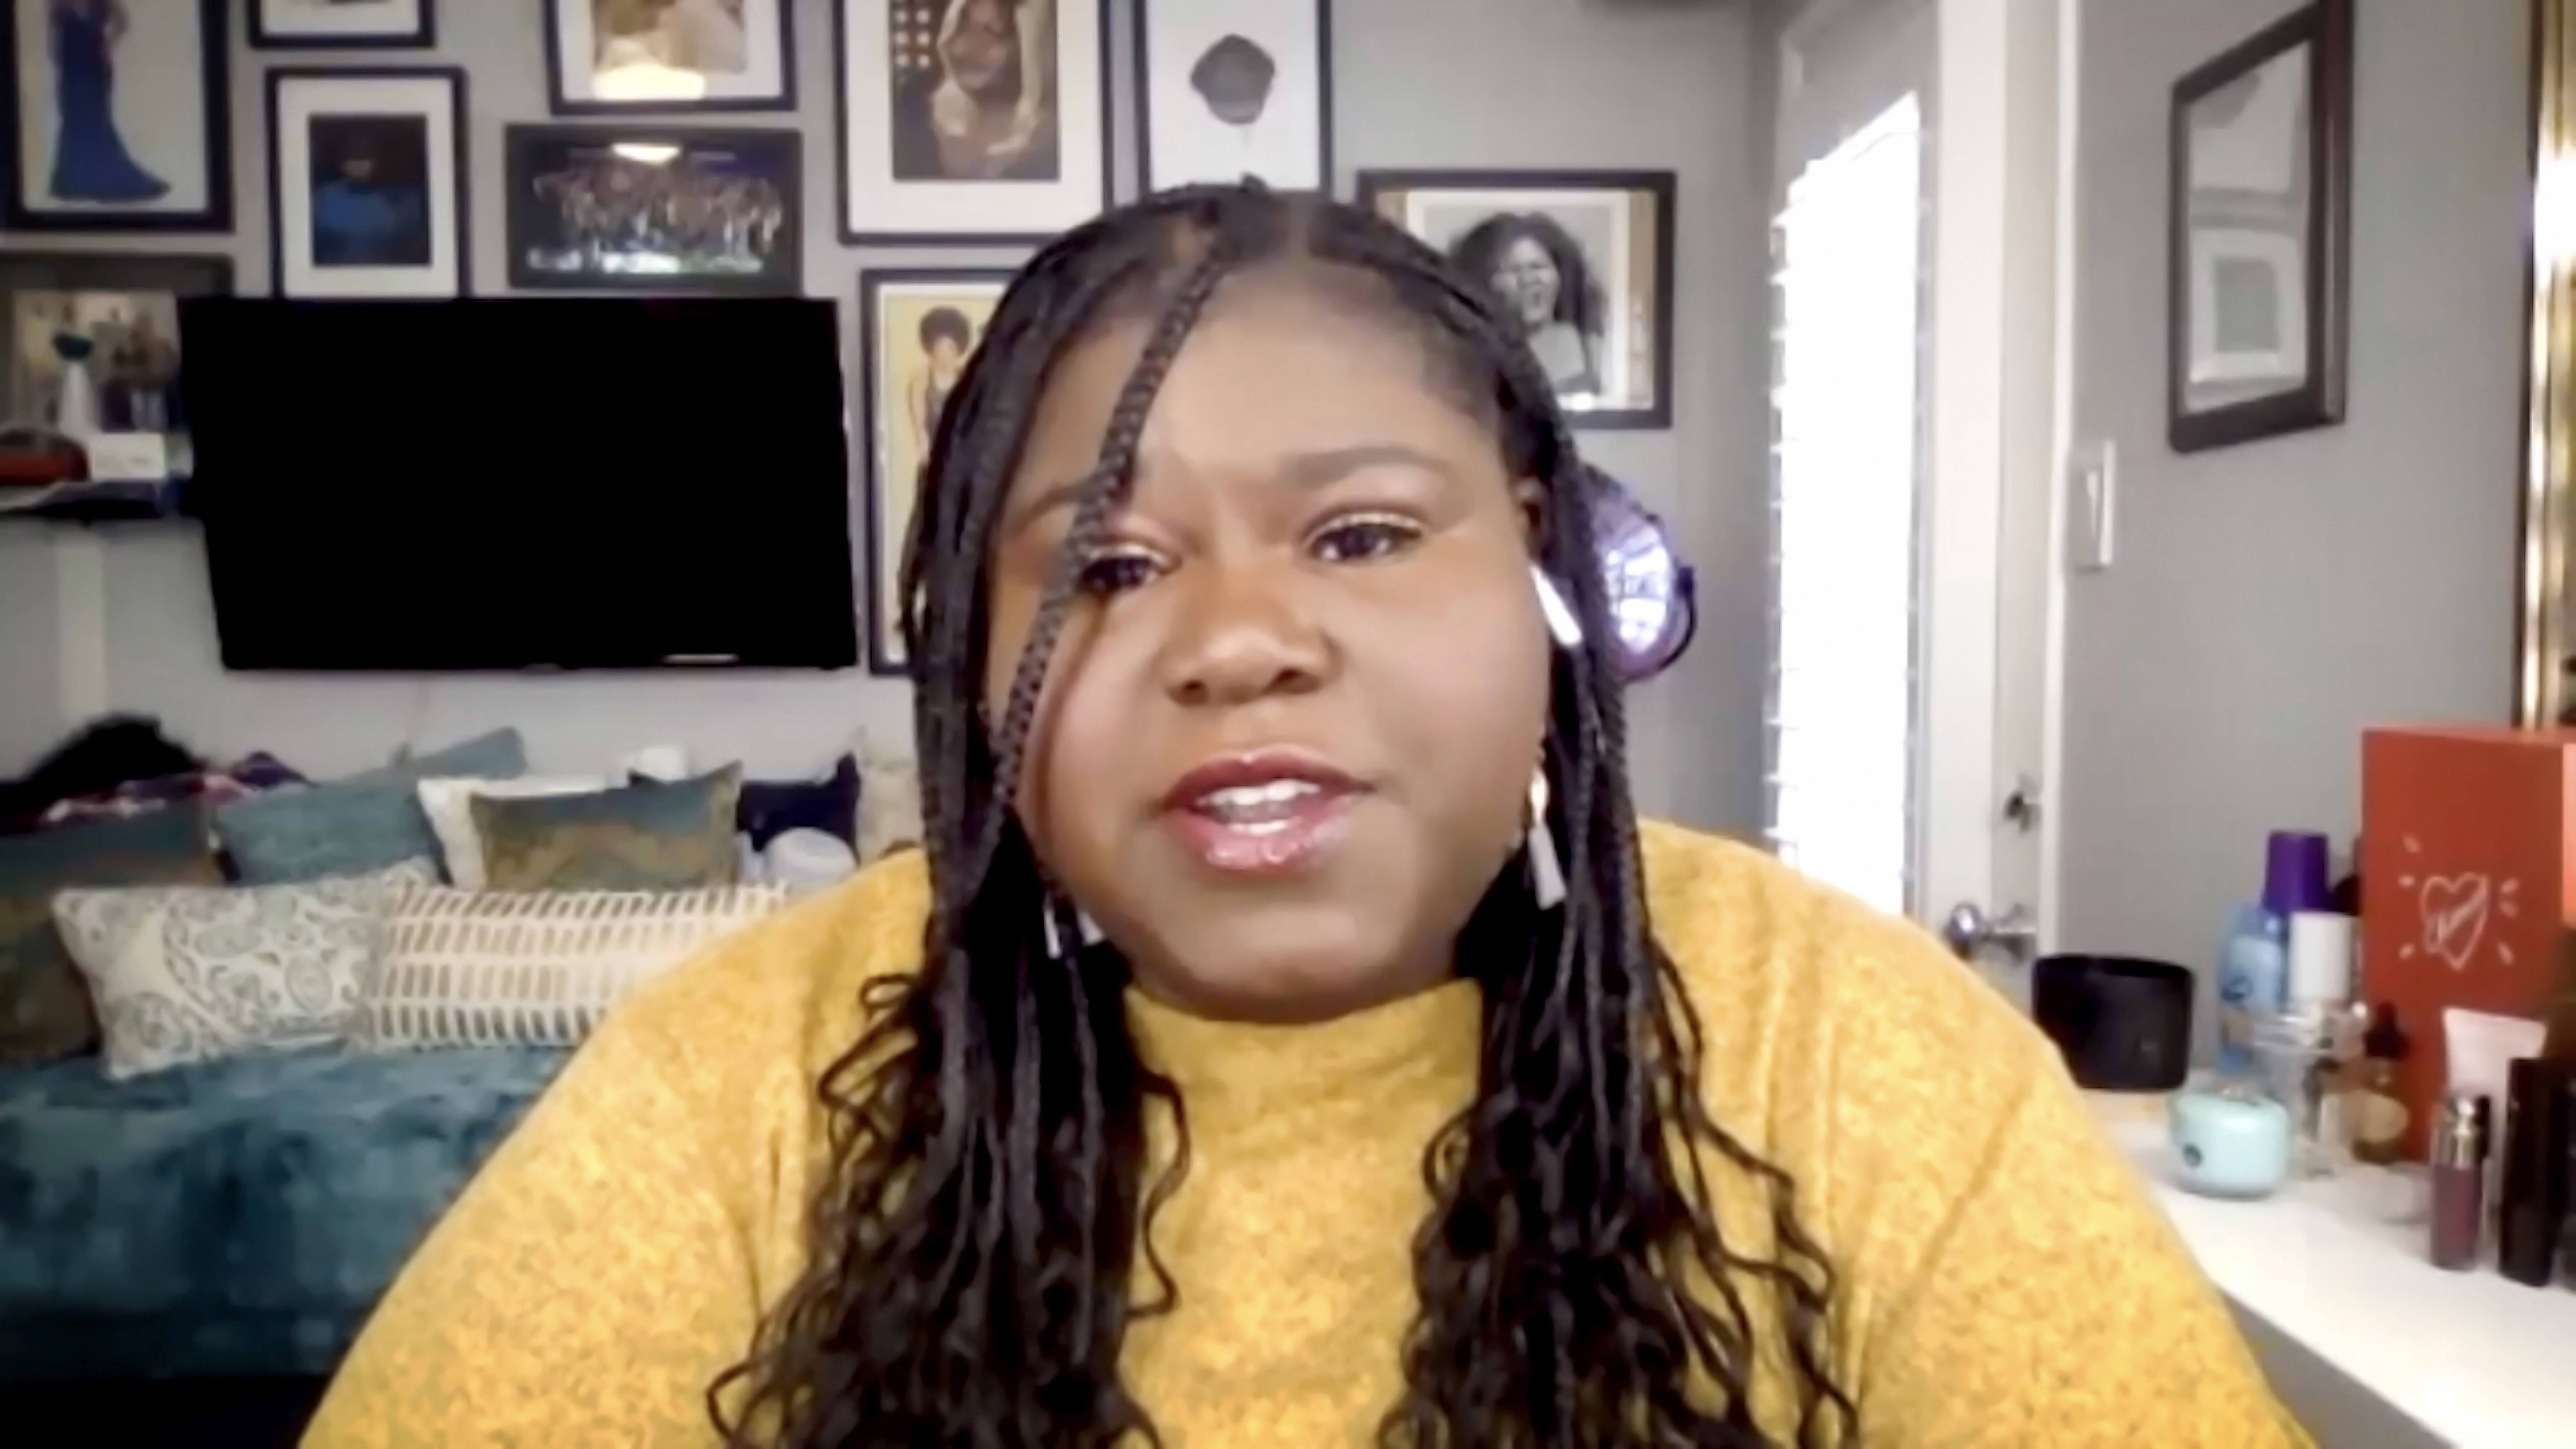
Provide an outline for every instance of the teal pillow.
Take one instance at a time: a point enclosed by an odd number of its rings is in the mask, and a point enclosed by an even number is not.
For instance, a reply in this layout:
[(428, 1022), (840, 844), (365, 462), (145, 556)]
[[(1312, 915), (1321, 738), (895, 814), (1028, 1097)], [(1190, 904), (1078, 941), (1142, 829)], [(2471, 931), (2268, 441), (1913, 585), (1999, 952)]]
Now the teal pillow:
[(734, 822), (741, 785), (740, 766), (729, 766), (710, 775), (673, 783), (641, 782), (629, 787), (588, 794), (518, 798), (474, 797), (471, 801), (477, 835), (482, 839), (488, 887), (497, 890), (684, 890), (736, 884), (740, 862)]
[(236, 875), (247, 885), (281, 884), (373, 872), (419, 857), (439, 858), (438, 841), (417, 799), (416, 782), (425, 777), (515, 778), (525, 773), (524, 747), (517, 730), (504, 728), (435, 753), (307, 789), (277, 792), (220, 806), (215, 817), (217, 836), (232, 858)]
[(54, 925), (51, 907), (52, 895), (64, 889), (147, 885), (220, 884), (222, 875), (208, 841), (206, 815), (197, 803), (191, 801), (132, 818), (57, 828), (25, 836), (0, 838), (0, 1065), (31, 1064), (73, 1055), (97, 1046), (98, 1026), (91, 997)]

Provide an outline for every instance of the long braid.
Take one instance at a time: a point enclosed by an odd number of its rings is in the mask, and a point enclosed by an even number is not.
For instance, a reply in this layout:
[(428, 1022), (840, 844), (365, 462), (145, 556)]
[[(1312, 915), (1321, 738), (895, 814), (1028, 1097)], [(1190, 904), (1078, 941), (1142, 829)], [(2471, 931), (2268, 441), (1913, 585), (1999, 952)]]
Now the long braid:
[[(1011, 809), (1081, 561), (1124, 494), (1153, 399), (1202, 311), (1227, 275), (1275, 261), (1378, 278), (1421, 329), (1440, 381), (1496, 426), (1507, 463), (1547, 493), (1539, 556), (1594, 630), (1608, 617), (1575, 450), (1544, 376), (1474, 282), (1386, 223), (1345, 209), (1222, 187), (1161, 194), (1065, 235), (1037, 256), (1004, 297), (938, 428), (901, 581), (934, 897), (920, 973), (871, 983), (869, 1028), (817, 1088), (831, 1119), (829, 1180), (813, 1204), (809, 1269), (768, 1317), (749, 1357), (710, 1388), (710, 1407), (729, 1444), (1106, 1444), (1156, 1432), (1117, 1372), (1127, 1324), (1178, 1301), (1152, 1227), (1187, 1173), (1190, 1132), (1177, 1091), (1138, 1062), (1121, 1001), (1125, 964), (1107, 947), (1055, 962), (1040, 947), (1045, 918), (1071, 940), (1071, 907), (1053, 891)], [(1766, 1444), (1751, 1407), (1760, 1323), (1746, 1289), (1767, 1287), (1784, 1321), (1805, 1445), (1857, 1426), (1823, 1336), (1834, 1285), (1824, 1254), (1795, 1221), (1793, 1184), (1711, 1121), (1698, 1090), (1702, 1032), (1672, 963), (1652, 940), (1624, 756), (1624, 706), (1604, 650), (1560, 655), (1552, 684), (1545, 759), (1570, 893), (1561, 911), (1536, 912), (1520, 871), (1506, 871), (1461, 937), (1459, 960), (1483, 985), (1487, 1014), (1477, 1099), (1427, 1145), (1423, 1169), (1437, 1205), (1415, 1245), (1421, 1316), (1405, 1343), (1406, 1394), (1384, 1421), (1388, 1443), (1456, 1448), (1591, 1443)], [(1145, 349), (1119, 399), (1000, 710), (983, 720), (991, 545), (1049, 368), (1112, 307), (1156, 307)], [(1752, 1180), (1772, 1203), (1771, 1250), (1741, 1251), (1719, 1230), (1710, 1167)], [(1147, 1102), (1172, 1114), (1172, 1158), (1147, 1184)]]

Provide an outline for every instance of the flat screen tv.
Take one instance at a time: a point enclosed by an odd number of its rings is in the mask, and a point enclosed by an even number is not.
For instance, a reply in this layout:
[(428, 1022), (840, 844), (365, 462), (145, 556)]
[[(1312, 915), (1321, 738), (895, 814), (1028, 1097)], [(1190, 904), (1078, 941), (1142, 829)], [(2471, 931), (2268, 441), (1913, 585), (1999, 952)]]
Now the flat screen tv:
[(203, 519), (222, 659), (228, 669), (442, 671), (711, 666), (842, 668), (858, 660), (844, 397), (832, 304), (805, 299), (471, 299), (439, 303), (190, 299), (181, 312), (197, 462), (186, 505)]

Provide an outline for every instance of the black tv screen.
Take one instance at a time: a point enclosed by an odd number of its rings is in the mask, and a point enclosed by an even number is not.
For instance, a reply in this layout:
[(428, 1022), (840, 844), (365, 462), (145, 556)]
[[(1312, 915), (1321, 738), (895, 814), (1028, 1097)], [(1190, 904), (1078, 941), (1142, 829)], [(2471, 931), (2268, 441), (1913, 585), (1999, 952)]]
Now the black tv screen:
[(836, 668), (856, 663), (858, 645), (843, 397), (833, 305), (807, 299), (474, 299), (436, 303), (196, 299), (183, 303), (187, 401), (197, 459), (187, 506), (204, 520), (222, 662), (235, 670), (487, 670), (715, 665)]

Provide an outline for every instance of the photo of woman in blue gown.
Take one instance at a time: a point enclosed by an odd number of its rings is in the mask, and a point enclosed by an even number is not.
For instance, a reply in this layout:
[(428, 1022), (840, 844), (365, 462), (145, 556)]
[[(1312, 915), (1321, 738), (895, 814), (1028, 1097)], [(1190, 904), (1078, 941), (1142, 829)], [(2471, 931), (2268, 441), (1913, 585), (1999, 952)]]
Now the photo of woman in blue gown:
[(169, 184), (137, 163), (118, 132), (114, 111), (115, 51), (130, 25), (122, 0), (50, 0), (49, 49), (55, 69), (59, 120), (50, 193), (59, 200), (130, 204), (157, 200), (169, 192)]

